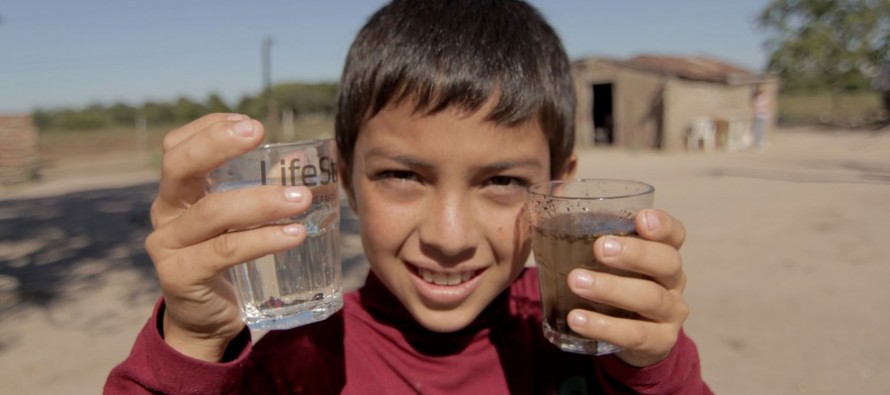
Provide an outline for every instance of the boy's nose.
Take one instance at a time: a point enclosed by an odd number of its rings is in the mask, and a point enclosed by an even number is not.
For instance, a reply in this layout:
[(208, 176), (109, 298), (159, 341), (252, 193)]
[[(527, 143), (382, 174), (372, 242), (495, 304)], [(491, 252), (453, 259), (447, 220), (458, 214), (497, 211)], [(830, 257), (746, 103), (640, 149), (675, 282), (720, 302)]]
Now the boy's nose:
[(425, 254), (440, 259), (457, 263), (466, 259), (473, 254), (479, 232), (473, 211), (470, 203), (466, 197), (455, 194), (436, 198), (422, 221), (420, 229), (420, 236), (421, 246)]

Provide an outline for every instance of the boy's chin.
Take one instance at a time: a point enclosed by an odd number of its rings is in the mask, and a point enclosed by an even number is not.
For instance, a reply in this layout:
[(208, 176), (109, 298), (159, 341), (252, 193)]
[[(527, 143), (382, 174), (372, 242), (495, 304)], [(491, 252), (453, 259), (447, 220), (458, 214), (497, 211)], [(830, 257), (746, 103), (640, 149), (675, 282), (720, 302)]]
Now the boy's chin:
[(439, 333), (448, 333), (460, 331), (470, 325), (476, 318), (479, 314), (473, 314), (468, 311), (455, 310), (449, 311), (436, 311), (426, 310), (422, 312), (413, 312), (414, 319), (423, 327), (431, 331)]

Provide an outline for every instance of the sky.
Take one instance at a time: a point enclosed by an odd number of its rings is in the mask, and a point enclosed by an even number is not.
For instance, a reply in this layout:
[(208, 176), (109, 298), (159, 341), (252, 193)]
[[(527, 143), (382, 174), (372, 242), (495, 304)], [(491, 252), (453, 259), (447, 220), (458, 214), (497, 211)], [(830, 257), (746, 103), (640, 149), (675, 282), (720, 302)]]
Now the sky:
[[(381, 0), (266, 0), (253, 2), (230, 0), (74, 0), (7, 0), (0, 2), (0, 113), (30, 112), (36, 109), (82, 108), (94, 103), (109, 105), (120, 102), (136, 106), (148, 101), (171, 101), (183, 96), (202, 101), (214, 92), (233, 105), (243, 96), (257, 94), (263, 86), (262, 41), (271, 36), (271, 73), (272, 83), (338, 81), (350, 42), (365, 20), (385, 2)], [(767, 36), (752, 21), (769, 0), (531, 0), (558, 32), (570, 57), (599, 56), (622, 59), (641, 54), (709, 56), (755, 70), (762, 70), (767, 59), (763, 44)]]

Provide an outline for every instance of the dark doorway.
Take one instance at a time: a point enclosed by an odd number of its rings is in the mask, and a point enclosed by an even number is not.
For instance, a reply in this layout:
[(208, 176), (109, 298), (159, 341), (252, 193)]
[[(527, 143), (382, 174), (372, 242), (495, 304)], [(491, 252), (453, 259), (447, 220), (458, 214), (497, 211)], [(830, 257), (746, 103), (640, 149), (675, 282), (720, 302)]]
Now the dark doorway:
[(613, 90), (614, 84), (610, 83), (592, 85), (593, 95), (593, 105), (592, 112), (594, 128), (594, 145), (612, 145), (614, 142), (614, 125), (613, 102)]

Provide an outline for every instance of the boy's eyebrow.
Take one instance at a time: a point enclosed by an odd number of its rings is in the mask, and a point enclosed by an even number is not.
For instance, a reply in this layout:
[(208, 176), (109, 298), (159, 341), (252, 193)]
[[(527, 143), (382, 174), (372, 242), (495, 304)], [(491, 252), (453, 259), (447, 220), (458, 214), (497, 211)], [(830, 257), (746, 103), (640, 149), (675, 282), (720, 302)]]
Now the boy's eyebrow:
[(509, 160), (487, 164), (478, 168), (484, 172), (489, 173), (493, 173), (516, 168), (530, 168), (539, 169), (543, 167), (540, 161), (533, 159), (521, 159), (519, 160)]
[[(523, 158), (515, 160), (508, 160), (491, 163), (476, 167), (475, 170), (487, 173), (494, 173), (515, 168), (526, 168), (541, 169), (543, 166), (539, 160), (532, 158)], [(434, 166), (420, 158), (414, 156), (394, 153), (382, 148), (375, 148), (368, 151), (367, 156), (372, 158), (377, 157), (395, 161), (407, 165), (431, 170)]]

